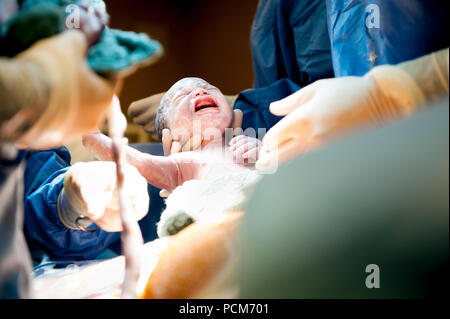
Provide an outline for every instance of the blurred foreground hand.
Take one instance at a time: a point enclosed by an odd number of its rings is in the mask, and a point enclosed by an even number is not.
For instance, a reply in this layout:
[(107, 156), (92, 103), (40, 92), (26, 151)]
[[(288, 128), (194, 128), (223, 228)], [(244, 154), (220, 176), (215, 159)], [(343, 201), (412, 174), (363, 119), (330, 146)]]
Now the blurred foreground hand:
[(107, 22), (107, 16), (95, 10), (91, 12), (80, 5), (81, 16), (79, 29), (67, 30), (57, 35), (37, 41), (31, 47), (12, 58), (0, 58), (0, 102), (8, 112), (2, 120), (6, 120), (0, 129), (3, 141), (15, 141), (18, 147), (32, 149), (47, 149), (67, 144), (80, 135), (96, 128), (110, 104), (118, 79), (107, 80), (94, 73), (89, 67), (86, 61), (86, 54), (90, 46), (97, 41)]
[(279, 162), (283, 162), (317, 147), (325, 142), (346, 132), (372, 124), (382, 124), (406, 115), (414, 113), (424, 102), (432, 100), (448, 92), (449, 74), (449, 52), (448, 48), (423, 57), (394, 66), (390, 65), (377, 66), (365, 75), (361, 77), (351, 76), (317, 81), (282, 100), (270, 104), (270, 111), (277, 116), (287, 115), (268, 131), (263, 140), (263, 145), (256, 167), (262, 169), (277, 156)]
[[(74, 164), (67, 172), (64, 181), (64, 187), (58, 203), (58, 212), (62, 221), (67, 227), (78, 229), (79, 219), (87, 218), (96, 224), (105, 231), (114, 232), (122, 230), (118, 197), (116, 185), (116, 167), (114, 162), (110, 162), (94, 161), (96, 162), (78, 163)], [(148, 212), (149, 204), (149, 198), (147, 190), (147, 181), (139, 173), (136, 168), (128, 164), (124, 165), (124, 180), (123, 189), (125, 200), (127, 207), (136, 218), (138, 220), (142, 219)]]

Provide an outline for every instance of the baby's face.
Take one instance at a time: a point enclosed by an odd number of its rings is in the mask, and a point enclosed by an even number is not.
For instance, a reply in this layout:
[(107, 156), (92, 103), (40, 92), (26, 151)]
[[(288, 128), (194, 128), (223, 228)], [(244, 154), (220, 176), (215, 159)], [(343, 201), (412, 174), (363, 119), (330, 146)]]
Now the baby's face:
[[(168, 126), (173, 133), (176, 130), (184, 130), (191, 136), (199, 131), (194, 132), (194, 125), (198, 128), (201, 124), (201, 132), (204, 139), (209, 140), (212, 134), (222, 137), (226, 128), (230, 127), (232, 119), (232, 111), (226, 99), (219, 89), (199, 78), (184, 78), (173, 85), (166, 95), (169, 100), (170, 106), (167, 116), (167, 122)], [(181, 140), (187, 140), (185, 137)]]

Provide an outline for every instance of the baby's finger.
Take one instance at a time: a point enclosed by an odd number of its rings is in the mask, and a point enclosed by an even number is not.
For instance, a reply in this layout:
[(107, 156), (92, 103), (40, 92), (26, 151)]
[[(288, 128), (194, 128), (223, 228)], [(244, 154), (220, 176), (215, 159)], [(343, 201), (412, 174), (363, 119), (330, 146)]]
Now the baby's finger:
[(169, 190), (163, 189), (159, 192), (159, 196), (163, 198), (166, 198), (172, 193), (168, 191)]
[(200, 147), (200, 146), (202, 142), (202, 136), (200, 135), (193, 135), (182, 147), (182, 151), (192, 151)]
[(164, 153), (164, 156), (168, 156), (171, 154), (170, 152), (172, 145), (172, 136), (169, 129), (165, 128), (167, 129), (163, 129), (162, 134), (162, 141)]
[(249, 138), (246, 136), (242, 135), (240, 136), (244, 136), (242, 138), (238, 139), (235, 143), (230, 146), (230, 149), (233, 151), (237, 150), (238, 148), (247, 143), (249, 143)]
[(260, 148), (256, 147), (251, 149), (250, 150), (242, 155), (242, 157), (248, 161), (248, 163), (254, 164), (258, 158), (259, 149)]
[(243, 116), (243, 112), (239, 109), (235, 109), (233, 112), (233, 120), (231, 128), (235, 129), (237, 128), (241, 128), (242, 126)]
[(177, 153), (181, 152), (182, 150), (181, 144), (179, 142), (175, 141), (172, 144), (170, 152), (171, 155)]
[(246, 136), (244, 135), (240, 135), (235, 137), (234, 137), (230, 140), (229, 144), (230, 146), (241, 140), (246, 138)]
[(239, 163), (243, 162), (244, 159), (243, 154), (247, 153), (248, 151), (252, 149), (257, 148), (257, 144), (255, 141), (251, 141), (244, 144), (237, 148), (234, 152), (235, 159), (239, 161)]

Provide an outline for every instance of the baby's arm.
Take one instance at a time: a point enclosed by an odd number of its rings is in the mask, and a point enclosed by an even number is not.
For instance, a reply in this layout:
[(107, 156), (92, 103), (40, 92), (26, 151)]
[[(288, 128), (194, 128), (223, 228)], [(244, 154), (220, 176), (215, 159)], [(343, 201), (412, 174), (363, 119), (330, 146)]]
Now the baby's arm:
[[(195, 162), (190, 165), (186, 165), (182, 163), (178, 163), (177, 159), (172, 157), (156, 156), (143, 153), (130, 147), (126, 147), (126, 161), (137, 168), (141, 175), (146, 178), (147, 182), (157, 187), (172, 190), (183, 183), (186, 180), (195, 178), (196, 168)], [(112, 142), (110, 138), (100, 133), (94, 133), (83, 137), (83, 143), (85, 147), (99, 159), (105, 161), (113, 161), (112, 148)]]

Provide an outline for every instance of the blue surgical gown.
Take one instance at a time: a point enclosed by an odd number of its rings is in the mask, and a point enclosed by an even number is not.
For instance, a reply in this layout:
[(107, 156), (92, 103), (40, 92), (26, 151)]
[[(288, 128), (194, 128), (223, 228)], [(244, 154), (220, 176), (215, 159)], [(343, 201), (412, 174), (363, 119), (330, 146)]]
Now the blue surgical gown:
[(244, 112), (243, 129), (252, 128), (264, 128), (269, 129), (282, 118), (271, 114), (269, 110), (270, 103), (288, 96), (303, 87), (319, 79), (336, 76), (363, 75), (376, 65), (394, 64), (413, 59), (449, 46), (448, 42), (449, 16), (445, 0), (325, 0), (261, 0), (256, 13), (251, 33), (251, 44), (254, 73), (254, 88), (240, 93), (235, 103), (234, 107)]
[(326, 2), (322, 0), (307, 1), (289, 0), (261, 0), (258, 7), (251, 30), (250, 47), (251, 45), (254, 76), (254, 88), (240, 93), (235, 103), (234, 108), (242, 110), (244, 115), (242, 126), (244, 130), (248, 128), (262, 128), (269, 129), (282, 118), (272, 115), (269, 110), (270, 103), (281, 99), (295, 92), (301, 88), (319, 79), (333, 77), (333, 72), (327, 24)]
[(386, 64), (396, 64), (422, 56), (449, 46), (448, 34), (449, 24), (449, 17), (446, 0), (389, 0), (327, 0), (327, 15), (334, 71), (336, 76), (363, 75), (375, 66)]
[[(71, 230), (64, 226), (58, 216), (56, 207), (58, 196), (63, 186), (64, 177), (70, 165), (71, 159), (70, 154), (65, 147), (53, 150), (38, 152), (27, 152), (26, 159), (27, 164), (24, 175), (24, 231), (28, 246), (38, 263), (43, 256), (47, 256), (54, 261), (67, 261), (90, 260), (98, 258), (98, 256), (105, 257), (105, 251), (110, 252), (106, 255), (116, 255), (121, 253), (120, 234), (116, 232), (112, 233), (98, 229), (94, 232), (87, 232), (80, 230)], [(160, 189), (148, 184), (148, 190), (151, 204), (149, 213), (139, 222), (144, 242), (148, 242), (157, 238), (156, 223), (160, 220), (160, 215), (165, 206), (163, 200), (159, 195)], [(150, 143), (144, 145), (136, 144), (131, 146), (145, 153), (150, 153), (154, 155), (163, 155), (162, 144)]]
[(90, 232), (69, 229), (63, 225), (58, 216), (56, 207), (58, 196), (63, 186), (64, 177), (70, 165), (70, 154), (66, 148), (62, 148), (54, 150), (41, 152), (29, 152), (26, 158), (27, 164), (24, 176), (24, 232), (29, 248), (32, 252), (41, 251), (54, 260), (87, 260), (94, 259), (114, 242), (120, 238), (118, 233), (111, 233), (98, 229), (94, 232)]

